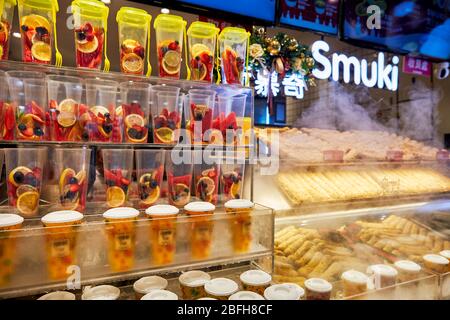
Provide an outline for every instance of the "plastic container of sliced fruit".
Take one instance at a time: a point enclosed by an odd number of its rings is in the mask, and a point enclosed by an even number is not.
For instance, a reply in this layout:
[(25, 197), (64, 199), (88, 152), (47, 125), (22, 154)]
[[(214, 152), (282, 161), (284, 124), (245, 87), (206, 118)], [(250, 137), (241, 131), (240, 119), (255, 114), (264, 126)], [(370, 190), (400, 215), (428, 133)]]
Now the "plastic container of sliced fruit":
[(197, 21), (191, 24), (187, 32), (188, 40), (189, 57), (188, 59), (191, 79), (200, 81), (211, 82), (213, 77), (213, 73), (217, 36), (220, 30), (212, 23)]
[(183, 46), (183, 38), (187, 22), (182, 17), (168, 14), (161, 14), (154, 20), (154, 26), (156, 33), (157, 52), (159, 71), (159, 77), (165, 77), (179, 79), (181, 66)]
[(16, 0), (5, 0), (0, 2), (0, 60), (7, 60), (9, 56), (9, 49), (12, 24), (14, 13), (14, 8), (16, 4)]
[(31, 62), (49, 64), (52, 59), (52, 50), (56, 33), (55, 26), (56, 12), (58, 12), (59, 8), (57, 0), (18, 0), (18, 9), (20, 24), (20, 28), (22, 43), (22, 60), (25, 62)]
[(243, 71), (246, 64), (248, 48), (248, 42), (250, 34), (245, 29), (232, 27), (228, 27), (223, 29), (218, 38), (220, 57), (221, 59), (222, 75), (223, 82), (229, 84), (242, 84), (243, 76)]

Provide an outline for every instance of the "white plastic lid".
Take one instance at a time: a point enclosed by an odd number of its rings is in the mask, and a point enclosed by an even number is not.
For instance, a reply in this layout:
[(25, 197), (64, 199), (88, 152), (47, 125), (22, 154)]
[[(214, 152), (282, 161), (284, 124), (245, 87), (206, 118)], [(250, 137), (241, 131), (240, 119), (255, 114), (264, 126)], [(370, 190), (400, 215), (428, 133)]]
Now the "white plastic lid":
[(276, 284), (269, 287), (264, 291), (264, 297), (268, 300), (298, 300), (303, 297), (305, 292), (303, 288), (296, 284), (292, 283), (285, 283), (281, 284)]
[(250, 291), (239, 291), (230, 296), (228, 300), (264, 300), (264, 297), (254, 292)]
[(271, 275), (261, 270), (248, 270), (241, 274), (240, 277), (241, 282), (249, 285), (253, 285), (257, 286), (261, 285), (265, 285), (269, 284), (272, 280), (272, 279)]
[(396, 268), (407, 272), (414, 272), (414, 273), (422, 271), (421, 270), (421, 266), (418, 264), (412, 261), (408, 260), (398, 260), (400, 261), (396, 261), (394, 264)]
[(368, 267), (367, 272), (369, 274), (376, 274), (384, 276), (393, 277), (397, 276), (398, 275), (398, 271), (394, 268), (388, 265), (382, 264), (378, 264), (376, 265), (372, 265)]
[(139, 215), (139, 211), (137, 209), (129, 207), (117, 207), (119, 208), (114, 208), (110, 209), (103, 213), (103, 217), (106, 219), (128, 219), (135, 218)]
[(148, 208), (147, 208), (145, 212), (147, 215), (154, 216), (169, 216), (176, 215), (179, 213), (179, 209), (174, 206), (170, 205), (155, 205)]
[(137, 292), (141, 294), (146, 294), (152, 291), (153, 290), (163, 290), (167, 288), (168, 282), (167, 280), (161, 277), (157, 276), (147, 276), (149, 277), (144, 277), (134, 282), (133, 287), (134, 291)]
[(245, 199), (233, 199), (224, 203), (224, 207), (226, 208), (233, 209), (243, 209), (252, 208), (254, 207), (254, 203), (252, 201)]
[(211, 280), (211, 278), (209, 274), (205, 272), (197, 270), (192, 270), (194, 271), (189, 271), (184, 273), (180, 275), (179, 280), (180, 283), (185, 286), (190, 287), (197, 287), (202, 286), (207, 282)]
[(449, 264), (449, 260), (446, 258), (440, 255), (434, 254), (428, 254), (423, 256), (423, 259), (431, 263), (443, 265), (445, 265)]
[(205, 297), (197, 299), (198, 300), (217, 300), (217, 299), (209, 297)]
[(67, 210), (60, 210), (62, 211), (57, 211), (46, 214), (41, 220), (43, 224), (55, 224), (66, 223), (75, 222), (79, 221), (83, 219), (83, 214), (77, 211)]
[(235, 281), (225, 278), (215, 278), (215, 279), (208, 281), (204, 286), (206, 293), (216, 296), (230, 296), (236, 292), (238, 291), (238, 285)]
[(24, 220), (24, 218), (16, 214), (0, 214), (0, 227), (7, 227), (14, 226), (20, 224), (22, 224)]
[(174, 293), (166, 290), (154, 290), (142, 297), (141, 300), (178, 300), (178, 296)]
[(440, 252), (440, 255), (448, 259), (450, 259), (450, 250), (444, 250)]
[(215, 209), (215, 205), (212, 204), (212, 203), (200, 201), (195, 201), (197, 202), (191, 202), (184, 206), (184, 210), (194, 212), (205, 212), (214, 211)]
[(355, 283), (362, 284), (367, 284), (368, 278), (369, 277), (365, 274), (356, 270), (348, 270), (343, 273), (341, 277), (344, 280)]
[(48, 293), (38, 298), (37, 300), (74, 300), (76, 299), (75, 294), (65, 291), (57, 291), (49, 293)]
[(330, 292), (332, 289), (332, 284), (327, 281), (323, 279), (319, 278), (310, 278), (304, 282), (305, 287), (312, 291), (317, 292)]
[(91, 287), (86, 287), (83, 292), (82, 296), (82, 300), (116, 300), (119, 298), (120, 294), (120, 289), (116, 287), (109, 285), (101, 285), (97, 286)]

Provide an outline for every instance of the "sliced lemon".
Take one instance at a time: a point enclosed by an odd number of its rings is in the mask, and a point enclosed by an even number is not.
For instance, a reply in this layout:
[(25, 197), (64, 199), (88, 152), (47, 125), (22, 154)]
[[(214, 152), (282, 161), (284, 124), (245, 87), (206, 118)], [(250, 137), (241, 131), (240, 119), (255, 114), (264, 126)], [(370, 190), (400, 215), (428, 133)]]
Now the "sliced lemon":
[(158, 185), (157, 187), (153, 189), (152, 193), (146, 198), (141, 202), (146, 205), (151, 205), (155, 203), (159, 198), (160, 194), (160, 189)]
[(77, 43), (77, 50), (78, 50), (83, 53), (91, 53), (96, 51), (98, 47), (98, 40), (96, 36), (94, 36), (92, 41), (89, 41), (85, 43)]
[(157, 139), (162, 143), (169, 144), (173, 142), (173, 130), (167, 127), (164, 127), (157, 129), (155, 132)]
[(35, 192), (39, 191), (34, 187), (30, 185), (24, 184), (18, 187), (16, 191), (16, 196), (19, 197), (20, 197), (20, 195), (26, 192), (31, 192), (29, 191)]
[(70, 168), (67, 168), (62, 171), (62, 172), (59, 179), (59, 185), (60, 191), (63, 191), (65, 186), (66, 186), (70, 178), (75, 176), (76, 174), (74, 170)]
[(173, 200), (174, 205), (181, 207), (187, 204), (190, 200), (190, 191), (186, 191), (186, 190), (190, 190), (188, 186), (184, 184), (180, 183), (174, 186), (174, 190), (175, 196)]
[(90, 110), (93, 114), (97, 116), (98, 114), (105, 115), (107, 113), (109, 113), (109, 111), (106, 107), (102, 106), (94, 106), (90, 108)]
[(39, 61), (48, 62), (51, 60), (51, 46), (48, 44), (42, 41), (37, 41), (32, 45), (31, 50), (32, 56)]
[(131, 39), (127, 39), (122, 42), (122, 48), (126, 49), (125, 51), (129, 53), (133, 52), (133, 51), (136, 47), (140, 46), (140, 44), (137, 40)]
[(43, 27), (48, 30), (47, 31), (51, 32), (51, 27), (49, 21), (43, 16), (35, 14), (32, 14), (22, 17), (21, 22), (21, 26), (26, 26), (35, 29), (38, 27)]
[(122, 188), (115, 186), (108, 188), (106, 194), (106, 200), (109, 207), (118, 207), (122, 206), (125, 202), (126, 198), (126, 195)]
[(207, 75), (208, 70), (205, 64), (201, 63), (199, 68), (192, 68), (192, 79), (194, 80), (198, 80), (200, 81), (205, 79)]
[(60, 102), (56, 109), (61, 112), (66, 112), (75, 113), (76, 108), (78, 103), (74, 100), (69, 98)]
[(17, 172), (21, 172), (24, 176), (28, 173), (32, 172), (32, 170), (27, 167), (23, 166), (19, 166), (14, 169), (9, 173), (8, 178), (9, 182), (13, 185), (17, 187), (20, 184), (15, 181), (14, 176)]
[(57, 121), (60, 126), (65, 127), (69, 127), (73, 126), (76, 122), (76, 118), (74, 113), (68, 112), (61, 112), (57, 117)]
[(131, 114), (126, 116), (124, 121), (126, 126), (129, 128), (134, 127), (132, 126), (137, 126), (141, 127), (145, 126), (145, 121), (143, 117), (137, 114)]
[(142, 185), (148, 185), (153, 178), (153, 175), (150, 173), (146, 173), (142, 175), (139, 179), (139, 183)]
[(210, 48), (204, 44), (200, 43), (199, 43), (192, 45), (191, 52), (193, 58), (194, 58), (198, 56), (202, 53), (204, 52), (208, 54), (208, 55), (212, 55), (211, 52)]
[(36, 191), (30, 191), (22, 193), (18, 198), (17, 201), (17, 207), (18, 211), (24, 215), (32, 215), (35, 213), (38, 206), (39, 200), (39, 193)]
[(143, 59), (141, 57), (134, 53), (128, 53), (122, 58), (122, 62), (121, 63), (123, 71), (127, 73), (131, 73), (135, 74), (136, 73), (140, 73), (143, 71), (144, 65)]
[(205, 176), (201, 178), (200, 178), (197, 183), (197, 188), (204, 188), (200, 185), (203, 184), (205, 184), (205, 191), (206, 195), (212, 195), (215, 189), (215, 182), (209, 177)]
[(175, 68), (179, 66), (181, 62), (181, 55), (177, 51), (171, 50), (164, 55), (163, 61), (167, 66)]

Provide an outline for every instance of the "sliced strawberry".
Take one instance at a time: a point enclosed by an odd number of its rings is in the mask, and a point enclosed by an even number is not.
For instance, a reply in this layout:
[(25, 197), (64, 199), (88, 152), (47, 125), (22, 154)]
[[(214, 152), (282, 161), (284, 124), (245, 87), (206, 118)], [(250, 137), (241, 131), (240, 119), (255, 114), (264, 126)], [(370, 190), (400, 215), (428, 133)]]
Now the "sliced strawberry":
[(226, 129), (230, 129), (237, 130), (237, 121), (235, 112), (231, 112), (227, 117), (225, 121), (225, 127)]
[(220, 130), (220, 120), (218, 116), (217, 118), (212, 121), (212, 128), (215, 129)]
[(32, 101), (31, 104), (31, 113), (38, 116), (39, 118), (43, 119), (45, 118), (45, 114), (42, 108), (34, 101)]
[(174, 41), (175, 42), (171, 42), (168, 46), (168, 49), (171, 50), (175, 51), (177, 50), (179, 45), (178, 42)]
[(161, 115), (162, 115), (166, 118), (170, 117), (169, 116), (169, 112), (167, 108), (164, 108), (161, 113)]
[(11, 130), (13, 130), (15, 126), (15, 118), (13, 106), (9, 105), (6, 107), (5, 114), (5, 126), (8, 131)]

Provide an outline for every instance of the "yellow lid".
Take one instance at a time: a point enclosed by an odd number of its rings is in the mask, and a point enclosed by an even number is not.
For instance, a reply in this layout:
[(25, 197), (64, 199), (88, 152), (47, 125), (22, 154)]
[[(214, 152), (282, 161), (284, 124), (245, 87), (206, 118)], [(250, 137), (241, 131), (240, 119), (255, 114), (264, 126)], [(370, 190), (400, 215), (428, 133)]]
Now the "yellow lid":
[(215, 37), (219, 33), (220, 29), (215, 26), (214, 24), (205, 22), (197, 21), (191, 24), (187, 32), (188, 35), (193, 37), (200, 38), (211, 38)]
[(2, 0), (0, 1), (0, 5), (2, 5), (3, 7), (3, 3), (11, 3), (14, 7), (17, 3), (17, 1), (15, 0)]
[(250, 33), (246, 31), (246, 30), (242, 28), (231, 27), (227, 27), (222, 30), (222, 31), (219, 36), (219, 40), (225, 40), (234, 42), (239, 43), (247, 41), (250, 35)]
[(135, 25), (139, 27), (147, 27), (149, 24), (152, 18), (152, 16), (145, 11), (146, 10), (136, 8), (128, 7), (121, 7), (116, 16), (116, 21), (119, 23), (124, 23), (131, 24)]
[[(59, 11), (58, 1), (56, 0), (18, 0), (18, 5), (21, 6), (26, 6), (39, 9), (55, 10), (55, 13)], [(15, 0), (9, 0), (10, 2), (14, 1), (15, 3)]]
[[(74, 15), (76, 13), (86, 17), (103, 19), (107, 23), (107, 18), (109, 13), (109, 9), (103, 2), (96, 0), (74, 0), (72, 3), (72, 11)], [(107, 28), (105, 23), (104, 28)]]
[(173, 15), (167, 14), (161, 14), (156, 17), (156, 18), (154, 22), (154, 28), (156, 29), (161, 28), (168, 31), (174, 31), (183, 30), (186, 26), (187, 22), (180, 16)]

